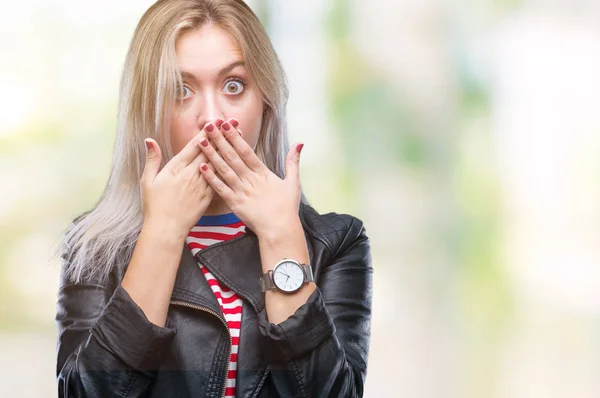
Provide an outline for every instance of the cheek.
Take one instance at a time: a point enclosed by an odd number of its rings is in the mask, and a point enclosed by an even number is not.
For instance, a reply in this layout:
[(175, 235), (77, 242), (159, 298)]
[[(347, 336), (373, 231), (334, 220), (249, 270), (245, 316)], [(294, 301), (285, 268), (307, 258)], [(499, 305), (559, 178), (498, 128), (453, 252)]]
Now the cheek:
[(256, 99), (256, 101), (252, 101), (252, 103), (248, 103), (240, 110), (239, 115), (240, 127), (244, 133), (244, 138), (249, 145), (254, 149), (256, 149), (256, 145), (259, 137), (262, 124), (263, 107), (260, 99)]
[(256, 147), (259, 137), (262, 124), (262, 120), (261, 116), (256, 118), (252, 118), (245, 123), (241, 122), (241, 128), (244, 133), (244, 140), (256, 151)]
[(174, 154), (179, 153), (183, 148), (197, 133), (197, 127), (194, 117), (185, 112), (171, 116), (170, 127), (170, 136), (171, 146)]

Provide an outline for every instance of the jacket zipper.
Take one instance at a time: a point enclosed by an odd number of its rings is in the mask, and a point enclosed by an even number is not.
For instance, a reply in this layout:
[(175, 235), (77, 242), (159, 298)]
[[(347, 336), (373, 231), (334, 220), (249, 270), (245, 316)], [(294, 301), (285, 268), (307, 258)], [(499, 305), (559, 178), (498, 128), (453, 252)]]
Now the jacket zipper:
[(252, 396), (252, 398), (256, 398), (260, 392), (261, 389), (270, 370), (270, 366), (267, 366), (267, 367), (264, 372), (262, 377), (257, 386), (255, 392)]
[(221, 316), (214, 311), (204, 307), (177, 300), (171, 300), (170, 304), (187, 307), (209, 313), (217, 317), (222, 323), (225, 327), (229, 336), (230, 342), (228, 347), (227, 364), (225, 371), (223, 388), (222, 389), (221, 397), (225, 396), (227, 381), (227, 377), (229, 369), (231, 356), (232, 338), (231, 333), (227, 324), (222, 318)]

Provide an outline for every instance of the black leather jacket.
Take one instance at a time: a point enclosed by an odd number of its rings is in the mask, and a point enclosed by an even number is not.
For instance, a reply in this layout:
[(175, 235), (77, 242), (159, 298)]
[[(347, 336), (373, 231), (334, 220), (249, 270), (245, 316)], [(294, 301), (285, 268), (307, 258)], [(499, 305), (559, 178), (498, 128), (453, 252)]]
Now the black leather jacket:
[(309, 206), (301, 204), (299, 212), (306, 236), (317, 289), (297, 312), (279, 325), (268, 323), (259, 282), (262, 272), (257, 236), (249, 229), (241, 236), (204, 248), (194, 257), (185, 244), (172, 296), (166, 326), (162, 328), (151, 323), (120, 285), (125, 269), (115, 267), (108, 283), (100, 284), (94, 281), (72, 284), (62, 276), (57, 305), (58, 346), (57, 367), (59, 397), (219, 397), (223, 395), (230, 348), (230, 336), (216, 298), (198, 267), (197, 260), (203, 264), (223, 283), (233, 290), (243, 299), (242, 328), (240, 332), (236, 386), (236, 397), (362, 397), (365, 379), (370, 336), (372, 277), (370, 246), (362, 222), (355, 217), (333, 213), (321, 215)]

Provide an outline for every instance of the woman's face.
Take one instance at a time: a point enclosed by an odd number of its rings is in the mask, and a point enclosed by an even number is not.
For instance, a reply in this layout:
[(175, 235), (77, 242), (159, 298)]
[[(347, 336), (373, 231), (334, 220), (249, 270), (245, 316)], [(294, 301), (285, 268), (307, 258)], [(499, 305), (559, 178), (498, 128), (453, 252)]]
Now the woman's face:
[(255, 150), (258, 139), (263, 116), (263, 103), (257, 87), (250, 81), (240, 49), (224, 30), (211, 24), (206, 24), (201, 29), (188, 32), (179, 37), (176, 43), (177, 62), (182, 75), (183, 87), (178, 91), (183, 99), (182, 105), (176, 104), (170, 121), (171, 133), (171, 144), (174, 154), (178, 153), (189, 141), (201, 131), (205, 124), (219, 118), (226, 120), (234, 117), (239, 123), (238, 129), (242, 130), (244, 139)]

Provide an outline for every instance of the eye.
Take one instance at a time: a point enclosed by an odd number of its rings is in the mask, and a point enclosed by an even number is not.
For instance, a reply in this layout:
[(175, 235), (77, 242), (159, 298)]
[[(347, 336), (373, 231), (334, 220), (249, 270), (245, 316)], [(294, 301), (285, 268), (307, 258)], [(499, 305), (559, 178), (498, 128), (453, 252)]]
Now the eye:
[(183, 86), (179, 86), (177, 89), (177, 94), (178, 98), (183, 99), (189, 98), (193, 93), (191, 89), (188, 87), (184, 85)]
[(224, 88), (224, 93), (230, 95), (237, 95), (242, 93), (245, 87), (246, 83), (242, 80), (237, 78), (226, 80)]

